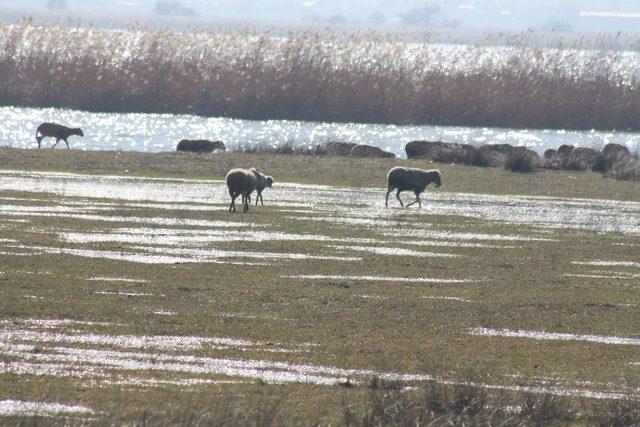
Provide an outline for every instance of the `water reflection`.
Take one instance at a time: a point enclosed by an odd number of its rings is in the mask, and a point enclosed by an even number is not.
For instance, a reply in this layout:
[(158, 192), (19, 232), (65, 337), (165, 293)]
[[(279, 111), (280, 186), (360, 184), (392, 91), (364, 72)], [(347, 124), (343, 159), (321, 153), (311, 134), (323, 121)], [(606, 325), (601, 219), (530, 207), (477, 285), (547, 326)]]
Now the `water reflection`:
[[(610, 142), (625, 144), (633, 151), (640, 147), (640, 133), (601, 131), (534, 130), (522, 129), (482, 128), (433, 126), (406, 126), (375, 124), (309, 122), (282, 120), (255, 121), (224, 118), (208, 118), (188, 115), (152, 114), (97, 113), (49, 108), (43, 109), (8, 107), (0, 107), (0, 145), (25, 148), (35, 148), (35, 129), (41, 122), (51, 121), (84, 128), (85, 138), (71, 137), (70, 144), (72, 148), (91, 150), (116, 150), (153, 152), (174, 150), (178, 141), (185, 138), (222, 139), (230, 148), (254, 144), (268, 144), (275, 145), (290, 141), (296, 144), (311, 147), (332, 140), (340, 140), (371, 144), (395, 153), (404, 157), (403, 145), (410, 140), (423, 139), (474, 144), (503, 143), (529, 146), (541, 154), (545, 149), (565, 144), (598, 148)], [(50, 147), (54, 142), (46, 139), (43, 146)]]

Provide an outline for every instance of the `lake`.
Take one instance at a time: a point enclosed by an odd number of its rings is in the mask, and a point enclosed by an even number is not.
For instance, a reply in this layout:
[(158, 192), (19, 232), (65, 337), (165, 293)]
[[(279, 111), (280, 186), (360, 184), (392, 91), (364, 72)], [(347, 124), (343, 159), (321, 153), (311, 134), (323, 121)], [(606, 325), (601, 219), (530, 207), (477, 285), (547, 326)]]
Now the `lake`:
[[(178, 141), (182, 139), (207, 139), (224, 141), (229, 148), (259, 144), (277, 145), (289, 141), (297, 145), (313, 146), (331, 140), (349, 141), (374, 145), (404, 157), (403, 145), (408, 141), (422, 139), (474, 144), (503, 143), (527, 146), (542, 154), (545, 149), (554, 148), (562, 144), (599, 148), (610, 142), (626, 145), (632, 152), (640, 149), (640, 133), (609, 131), (588, 131), (492, 128), (443, 126), (405, 126), (384, 124), (336, 123), (277, 120), (254, 121), (217, 117), (204, 117), (189, 115), (122, 113), (101, 113), (49, 108), (36, 109), (32, 108), (0, 107), (0, 145), (24, 148), (36, 148), (35, 131), (40, 122), (49, 121), (82, 128), (85, 134), (84, 139), (74, 136), (69, 139), (71, 148), (86, 150), (112, 150), (152, 152), (173, 151)], [(46, 138), (42, 147), (51, 147), (55, 141)], [(66, 148), (62, 142), (57, 148)]]

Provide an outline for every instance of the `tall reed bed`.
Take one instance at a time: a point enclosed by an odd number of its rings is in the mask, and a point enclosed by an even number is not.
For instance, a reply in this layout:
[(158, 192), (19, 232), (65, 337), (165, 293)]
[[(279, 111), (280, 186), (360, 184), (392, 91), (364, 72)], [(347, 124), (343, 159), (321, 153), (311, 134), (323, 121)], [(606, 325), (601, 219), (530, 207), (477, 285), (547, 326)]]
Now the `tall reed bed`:
[(489, 42), (475, 45), (450, 45), (419, 43), (374, 33), (350, 35), (322, 32), (296, 32), (284, 37), (241, 31), (227, 33), (177, 32), (136, 29), (121, 31), (36, 25), (27, 21), (14, 25), (0, 24), (0, 104), (27, 106), (54, 106), (109, 112), (167, 112), (258, 119), (288, 119), (419, 124), (597, 129), (640, 129), (640, 52), (634, 51), (585, 48), (575, 41), (571, 47), (549, 48), (532, 46), (517, 37), (510, 45), (498, 47)]

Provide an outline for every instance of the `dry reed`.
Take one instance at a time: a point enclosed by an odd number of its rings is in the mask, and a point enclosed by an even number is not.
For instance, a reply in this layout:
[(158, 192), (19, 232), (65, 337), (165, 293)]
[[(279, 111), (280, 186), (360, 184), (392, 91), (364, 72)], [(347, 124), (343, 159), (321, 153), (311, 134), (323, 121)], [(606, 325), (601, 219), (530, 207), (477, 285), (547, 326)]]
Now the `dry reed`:
[(245, 31), (226, 33), (177, 32), (134, 28), (124, 31), (99, 30), (91, 27), (70, 29), (62, 26), (39, 26), (28, 20), (14, 25), (0, 24), (0, 104), (39, 107), (52, 106), (107, 112), (167, 112), (258, 119), (282, 119), (487, 126), (592, 129), (640, 129), (640, 54), (634, 50), (597, 49), (575, 42), (570, 46), (555, 48), (530, 46), (526, 36), (513, 39), (510, 46), (495, 46), (490, 40), (482, 44), (462, 46), (420, 43), (374, 33), (347, 35), (330, 32), (299, 32), (283, 37)]

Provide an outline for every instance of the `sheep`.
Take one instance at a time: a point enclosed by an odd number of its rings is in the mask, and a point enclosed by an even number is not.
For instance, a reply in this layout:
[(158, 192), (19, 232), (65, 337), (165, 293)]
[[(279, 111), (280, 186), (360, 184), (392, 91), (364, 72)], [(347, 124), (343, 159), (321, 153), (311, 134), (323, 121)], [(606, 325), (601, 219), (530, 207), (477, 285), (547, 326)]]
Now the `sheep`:
[(176, 151), (183, 152), (208, 153), (215, 151), (217, 149), (224, 151), (226, 151), (226, 145), (221, 141), (197, 140), (191, 140), (183, 139), (177, 144)]
[(252, 171), (256, 177), (256, 191), (257, 195), (255, 204), (258, 205), (259, 200), (263, 206), (264, 205), (263, 201), (262, 192), (265, 188), (271, 188), (274, 182), (273, 177), (269, 176), (263, 174), (256, 169), (251, 167), (250, 171)]
[(237, 168), (239, 169), (233, 169), (229, 171), (226, 177), (226, 181), (230, 196), (231, 196), (231, 203), (229, 208), (229, 212), (235, 212), (235, 199), (240, 195), (242, 196), (243, 210), (245, 213), (249, 211), (250, 195), (256, 188), (257, 179), (253, 171)]
[(437, 170), (424, 170), (416, 168), (401, 167), (397, 166), (389, 170), (387, 177), (388, 186), (385, 201), (385, 207), (388, 207), (388, 195), (395, 189), (397, 189), (396, 197), (402, 206), (404, 206), (399, 194), (403, 191), (411, 190), (415, 193), (416, 197), (415, 201), (407, 205), (407, 207), (417, 203), (421, 209), (420, 195), (426, 188), (429, 184), (434, 183), (437, 188), (442, 186), (442, 178), (441, 173)]
[(67, 138), (72, 135), (84, 136), (82, 129), (78, 128), (71, 128), (55, 123), (46, 123), (46, 122), (39, 125), (36, 132), (36, 141), (40, 150), (42, 140), (46, 137), (52, 137), (56, 139), (56, 143), (51, 147), (54, 148), (62, 139), (66, 144), (68, 150), (69, 148)]

